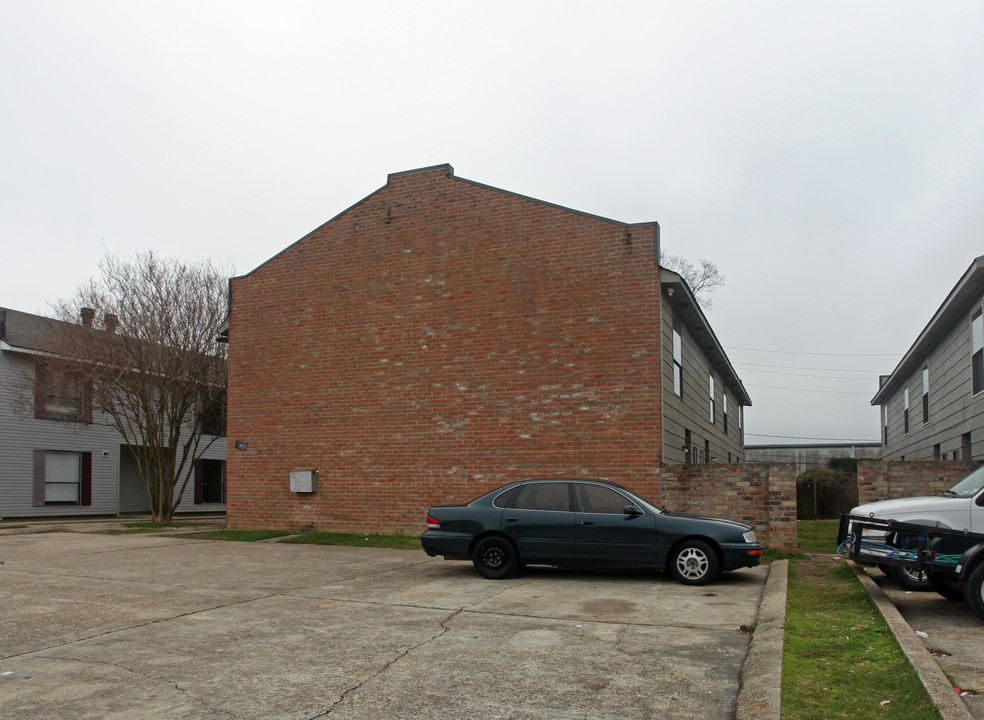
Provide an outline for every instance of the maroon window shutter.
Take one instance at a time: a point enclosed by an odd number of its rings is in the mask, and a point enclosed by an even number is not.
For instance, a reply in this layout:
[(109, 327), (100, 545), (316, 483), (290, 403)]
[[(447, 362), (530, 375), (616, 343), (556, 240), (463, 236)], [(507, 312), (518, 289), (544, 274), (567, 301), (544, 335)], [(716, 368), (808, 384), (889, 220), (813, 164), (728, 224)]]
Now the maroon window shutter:
[(44, 450), (33, 450), (33, 506), (37, 507), (44, 506), (45, 502), (46, 455)]
[(90, 380), (84, 382), (82, 390), (82, 422), (87, 423), (92, 423), (93, 419), (93, 397), (94, 391), (93, 382)]
[(92, 490), (92, 452), (80, 452), (81, 467), (80, 488), (80, 504), (84, 506), (89, 506), (93, 503), (91, 502)]
[(35, 363), (35, 370), (34, 416), (35, 419), (45, 419), (46, 415), (46, 409), (47, 393), (46, 389), (47, 375), (47, 370), (45, 366), (40, 363)]
[(194, 475), (194, 504), (203, 504), (203, 473), (204, 467), (203, 460), (200, 459), (195, 462)]

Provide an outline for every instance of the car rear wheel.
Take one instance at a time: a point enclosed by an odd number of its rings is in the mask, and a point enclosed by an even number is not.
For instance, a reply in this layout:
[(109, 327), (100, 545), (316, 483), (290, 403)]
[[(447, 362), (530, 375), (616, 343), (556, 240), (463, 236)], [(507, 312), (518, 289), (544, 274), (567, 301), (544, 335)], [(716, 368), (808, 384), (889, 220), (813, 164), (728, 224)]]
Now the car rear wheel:
[(477, 571), (486, 578), (493, 579), (502, 579), (510, 576), (517, 570), (519, 563), (518, 554), (510, 541), (504, 537), (492, 536), (481, 540), (475, 547), (473, 554), (473, 563)]
[(717, 573), (718, 563), (718, 558), (712, 547), (700, 540), (689, 540), (682, 543), (675, 549), (670, 562), (670, 573), (681, 583), (691, 585), (702, 585), (711, 581)]

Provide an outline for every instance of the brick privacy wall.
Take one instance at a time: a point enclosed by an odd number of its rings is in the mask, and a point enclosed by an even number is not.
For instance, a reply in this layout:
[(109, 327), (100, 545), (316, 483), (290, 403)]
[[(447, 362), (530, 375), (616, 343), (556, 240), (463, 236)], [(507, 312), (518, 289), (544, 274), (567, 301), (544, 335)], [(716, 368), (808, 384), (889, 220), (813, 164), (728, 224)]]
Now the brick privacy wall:
[(670, 511), (715, 515), (749, 524), (755, 529), (759, 540), (768, 547), (791, 554), (797, 551), (797, 528), (796, 475), (794, 463), (746, 463), (739, 465), (705, 464), (691, 465), (664, 465), (661, 470), (660, 491), (653, 496)]
[[(388, 184), (231, 285), (228, 438), (249, 443), (245, 451), (229, 449), (227, 515), (230, 528), (421, 532), (429, 505), (467, 500), (506, 482), (533, 476), (601, 476), (644, 491), (655, 487), (661, 456), (659, 285), (654, 252), (656, 225), (631, 226), (600, 219), (454, 178), (446, 166), (390, 176)], [(317, 491), (305, 494), (289, 492), (290, 470), (317, 470)]]
[(948, 489), (957, 483), (981, 464), (977, 461), (902, 461), (858, 460), (858, 477), (859, 505), (883, 500), (908, 497), (931, 496)]

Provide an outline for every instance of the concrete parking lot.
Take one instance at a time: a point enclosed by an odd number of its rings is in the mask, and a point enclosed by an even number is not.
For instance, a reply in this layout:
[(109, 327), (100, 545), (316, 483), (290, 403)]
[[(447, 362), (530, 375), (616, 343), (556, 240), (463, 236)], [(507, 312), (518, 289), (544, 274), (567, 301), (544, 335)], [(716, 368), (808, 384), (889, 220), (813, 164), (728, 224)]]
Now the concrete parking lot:
[(425, 557), (422, 552), (339, 547), (220, 542), (153, 536), (116, 536), (54, 532), (0, 537), (0, 717), (15, 718), (409, 718), (617, 718), (732, 719), (750, 637), (739, 628), (754, 623), (769, 568), (741, 569), (706, 587), (685, 587), (665, 576), (627, 573), (581, 573), (530, 567), (509, 581), (482, 580), (469, 564)]

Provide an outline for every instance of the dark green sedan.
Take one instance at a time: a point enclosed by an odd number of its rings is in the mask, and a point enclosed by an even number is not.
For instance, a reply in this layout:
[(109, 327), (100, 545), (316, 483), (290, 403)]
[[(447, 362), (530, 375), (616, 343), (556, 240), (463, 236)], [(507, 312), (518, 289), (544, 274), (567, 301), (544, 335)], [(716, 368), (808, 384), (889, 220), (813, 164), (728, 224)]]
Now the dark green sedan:
[(759, 565), (763, 549), (750, 525), (719, 518), (664, 512), (612, 482), (589, 479), (529, 479), (506, 485), (465, 504), (434, 506), (428, 511), (428, 528), (420, 538), (426, 554), (458, 560), (471, 560), (480, 574), (493, 580), (509, 577), (523, 564), (583, 567), (667, 569), (681, 584), (706, 585), (720, 572)]

